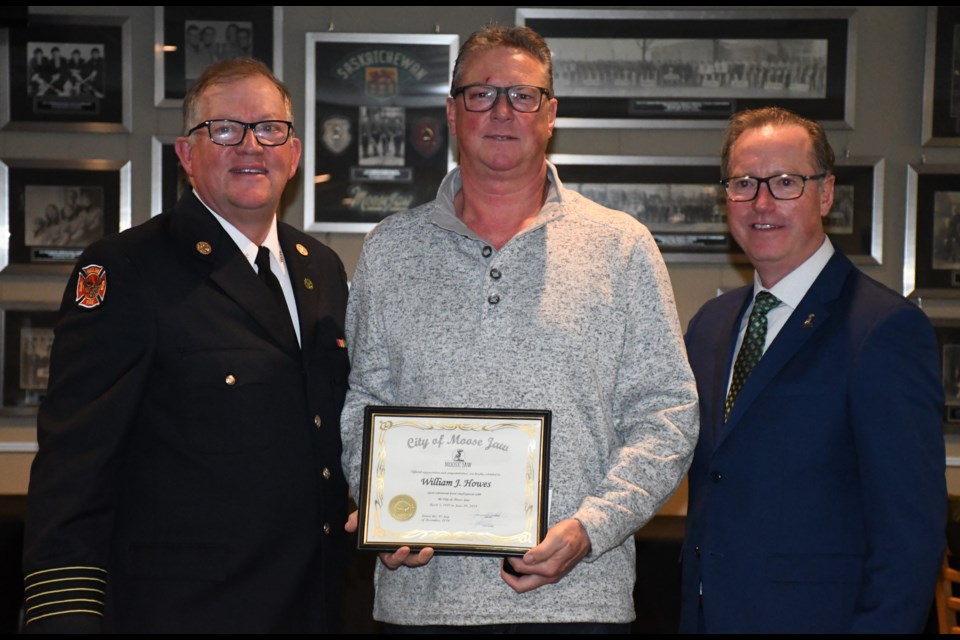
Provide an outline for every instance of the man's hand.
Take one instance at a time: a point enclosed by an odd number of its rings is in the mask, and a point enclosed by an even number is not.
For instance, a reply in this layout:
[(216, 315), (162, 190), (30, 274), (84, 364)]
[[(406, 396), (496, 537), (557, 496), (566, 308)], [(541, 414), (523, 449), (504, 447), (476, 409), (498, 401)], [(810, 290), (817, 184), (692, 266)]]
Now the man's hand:
[(515, 576), (501, 570), (501, 578), (518, 593), (524, 593), (544, 585), (556, 583), (572, 570), (580, 560), (588, 554), (591, 548), (590, 540), (580, 522), (574, 519), (564, 519), (549, 529), (543, 541), (520, 558), (512, 558), (506, 559), (518, 572), (525, 575)]
[(419, 567), (428, 563), (434, 554), (434, 550), (429, 547), (422, 548), (417, 555), (412, 554), (411, 550), (408, 546), (404, 546), (392, 553), (384, 552), (380, 554), (381, 561), (391, 570), (394, 570), (401, 566), (415, 567)]
[[(392, 553), (385, 552), (380, 554), (381, 561), (391, 570), (394, 570), (401, 566), (416, 567), (422, 566), (428, 563), (434, 554), (433, 549), (429, 547), (423, 548), (418, 554), (412, 555), (409, 547), (405, 546)], [(358, 527), (358, 511), (354, 511), (349, 515), (344, 527), (345, 531), (349, 533), (355, 532)]]
[[(418, 554), (412, 555), (409, 547), (405, 546), (392, 553), (383, 552), (379, 554), (382, 561), (390, 570), (394, 570), (401, 566), (416, 567), (422, 566), (428, 563), (434, 554), (433, 549), (429, 547), (423, 548)], [(344, 527), (345, 531), (349, 533), (355, 532), (358, 527), (358, 511), (354, 511), (349, 515)]]

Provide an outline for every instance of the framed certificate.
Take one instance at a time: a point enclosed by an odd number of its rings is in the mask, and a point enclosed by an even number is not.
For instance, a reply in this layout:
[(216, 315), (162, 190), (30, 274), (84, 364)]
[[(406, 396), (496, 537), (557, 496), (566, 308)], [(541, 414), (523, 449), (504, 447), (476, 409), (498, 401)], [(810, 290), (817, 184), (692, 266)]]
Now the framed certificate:
[(391, 551), (405, 545), (415, 550), (428, 547), (445, 554), (520, 556), (540, 542), (546, 532), (551, 411), (369, 406), (365, 410), (362, 474), (359, 502), (358, 549)]

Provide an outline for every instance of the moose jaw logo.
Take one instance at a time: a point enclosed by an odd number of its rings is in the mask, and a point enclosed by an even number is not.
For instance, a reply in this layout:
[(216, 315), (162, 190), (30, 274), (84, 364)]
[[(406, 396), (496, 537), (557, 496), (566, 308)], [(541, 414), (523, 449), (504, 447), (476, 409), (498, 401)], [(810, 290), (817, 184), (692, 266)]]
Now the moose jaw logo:
[(80, 269), (78, 277), (75, 301), (80, 308), (93, 309), (99, 306), (104, 301), (107, 285), (105, 269), (99, 265), (91, 264)]

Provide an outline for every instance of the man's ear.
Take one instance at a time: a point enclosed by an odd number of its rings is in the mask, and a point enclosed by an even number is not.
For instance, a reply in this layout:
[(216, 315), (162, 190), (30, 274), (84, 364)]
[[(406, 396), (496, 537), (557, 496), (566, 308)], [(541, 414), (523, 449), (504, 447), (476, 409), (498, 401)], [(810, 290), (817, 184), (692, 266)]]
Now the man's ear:
[(184, 136), (176, 138), (175, 145), (175, 151), (186, 174), (191, 178), (193, 177), (192, 166), (192, 145), (189, 138)]

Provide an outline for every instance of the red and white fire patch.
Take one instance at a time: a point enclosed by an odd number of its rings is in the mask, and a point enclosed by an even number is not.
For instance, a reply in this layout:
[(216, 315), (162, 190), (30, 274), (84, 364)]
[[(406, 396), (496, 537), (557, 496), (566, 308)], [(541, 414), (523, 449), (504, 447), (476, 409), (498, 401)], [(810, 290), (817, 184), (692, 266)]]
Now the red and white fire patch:
[(104, 300), (107, 286), (106, 273), (104, 268), (99, 265), (92, 264), (81, 268), (78, 277), (76, 292), (76, 302), (80, 308), (91, 309), (98, 307)]

